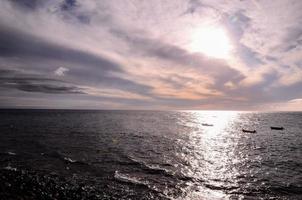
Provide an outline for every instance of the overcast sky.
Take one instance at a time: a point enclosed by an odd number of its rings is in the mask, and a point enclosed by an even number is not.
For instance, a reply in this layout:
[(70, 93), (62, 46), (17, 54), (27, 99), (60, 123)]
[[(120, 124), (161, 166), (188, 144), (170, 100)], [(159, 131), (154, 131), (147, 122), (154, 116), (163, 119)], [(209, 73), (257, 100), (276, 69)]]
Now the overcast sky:
[[(70, 0), (0, 0), (0, 108), (50, 108), (105, 109), (204, 109), (227, 110), (302, 110), (302, 0), (244, 0), (238, 1), (220, 0)], [(214, 30), (222, 30), (231, 46), (228, 57), (213, 57), (202, 51), (198, 52), (193, 47), (202, 48), (208, 38), (201, 39), (196, 37), (210, 37), (202, 34), (198, 34), (200, 30), (206, 30), (213, 26)], [(218, 44), (214, 42), (212, 47)]]

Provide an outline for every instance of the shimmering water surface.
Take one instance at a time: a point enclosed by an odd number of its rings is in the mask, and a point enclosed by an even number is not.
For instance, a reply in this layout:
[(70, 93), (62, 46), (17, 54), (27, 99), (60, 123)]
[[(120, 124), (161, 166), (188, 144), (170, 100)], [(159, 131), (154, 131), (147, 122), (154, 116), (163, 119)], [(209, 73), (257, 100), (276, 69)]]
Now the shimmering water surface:
[[(88, 188), (95, 199), (261, 199), (302, 199), (302, 113), (281, 113), (194, 111), (79, 111), (31, 110), (1, 110), (0, 115), (0, 158), (3, 177), (8, 173), (17, 173), (12, 177), (21, 182), (26, 179), (27, 173), (35, 175), (35, 180), (42, 182), (54, 176), (61, 182), (52, 184), (68, 184), (74, 187)], [(6, 178), (6, 186), (2, 180), (0, 197), (4, 195), (4, 190), (17, 184), (20, 188), (22, 183), (11, 183), (10, 178)], [(284, 130), (271, 130), (269, 126), (284, 126)], [(242, 128), (257, 131), (256, 133), (243, 133)], [(82, 196), (83, 200), (90, 197)], [(12, 195), (6, 192), (7, 196)]]

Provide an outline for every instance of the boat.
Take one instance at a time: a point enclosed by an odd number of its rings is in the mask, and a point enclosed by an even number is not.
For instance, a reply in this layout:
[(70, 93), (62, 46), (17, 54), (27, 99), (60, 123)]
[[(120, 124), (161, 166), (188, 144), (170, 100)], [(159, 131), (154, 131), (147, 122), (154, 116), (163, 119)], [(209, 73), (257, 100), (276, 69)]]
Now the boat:
[(277, 127), (271, 126), (271, 128), (270, 126), (271, 130), (284, 130), (284, 127)]
[(243, 132), (250, 133), (256, 133), (256, 130), (250, 130), (242, 129)]
[(202, 126), (213, 126), (213, 124), (203, 123), (202, 122)]

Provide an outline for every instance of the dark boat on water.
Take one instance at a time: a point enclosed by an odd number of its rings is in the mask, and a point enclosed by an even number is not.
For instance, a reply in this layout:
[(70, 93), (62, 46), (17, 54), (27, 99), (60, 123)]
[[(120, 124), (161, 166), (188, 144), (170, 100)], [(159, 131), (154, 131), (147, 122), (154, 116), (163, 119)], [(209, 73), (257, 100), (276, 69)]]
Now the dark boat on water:
[(213, 126), (213, 124), (203, 123), (202, 122), (202, 126)]
[(271, 128), (270, 126), (271, 130), (284, 130), (284, 127), (277, 127), (271, 126)]
[(250, 133), (256, 133), (256, 130), (250, 130), (242, 129), (243, 132)]

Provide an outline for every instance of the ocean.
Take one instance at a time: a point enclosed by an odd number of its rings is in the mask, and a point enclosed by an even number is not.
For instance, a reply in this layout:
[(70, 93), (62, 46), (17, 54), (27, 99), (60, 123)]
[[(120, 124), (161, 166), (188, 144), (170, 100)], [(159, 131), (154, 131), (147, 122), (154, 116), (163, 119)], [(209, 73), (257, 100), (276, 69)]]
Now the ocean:
[[(0, 199), (174, 199), (178, 200), (187, 199), (193, 200), (238, 199), (302, 199), (302, 112), (269, 112), (201, 111), (116, 111), (36, 110), (0, 110)], [(272, 130), (270, 126), (282, 126), (285, 130)], [(242, 132), (243, 128), (252, 132)]]

